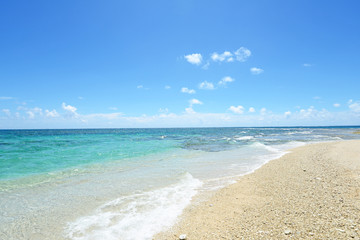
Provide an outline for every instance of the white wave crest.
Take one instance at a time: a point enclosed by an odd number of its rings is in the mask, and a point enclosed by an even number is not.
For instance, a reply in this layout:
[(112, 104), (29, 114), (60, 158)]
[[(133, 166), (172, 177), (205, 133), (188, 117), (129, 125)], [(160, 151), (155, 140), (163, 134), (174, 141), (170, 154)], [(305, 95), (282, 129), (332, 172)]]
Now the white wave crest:
[(235, 136), (234, 139), (237, 140), (241, 140), (239, 141), (244, 140), (251, 140), (255, 138), (252, 136), (240, 136), (242, 137)]

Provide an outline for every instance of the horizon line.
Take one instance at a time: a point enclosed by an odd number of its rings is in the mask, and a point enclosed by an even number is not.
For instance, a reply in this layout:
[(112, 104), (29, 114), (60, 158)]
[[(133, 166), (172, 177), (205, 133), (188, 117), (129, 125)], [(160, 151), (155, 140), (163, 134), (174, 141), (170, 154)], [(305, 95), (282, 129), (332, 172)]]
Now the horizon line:
[(311, 125), (308, 126), (304, 125), (301, 125), (297, 126), (246, 126), (216, 127), (127, 127), (109, 128), (103, 127), (105, 128), (17, 128), (1, 129), (0, 127), (0, 131), (24, 130), (102, 130), (121, 129), (187, 129), (208, 128), (329, 128), (333, 127), (340, 128), (360, 128), (360, 125), (317, 125), (319, 126)]

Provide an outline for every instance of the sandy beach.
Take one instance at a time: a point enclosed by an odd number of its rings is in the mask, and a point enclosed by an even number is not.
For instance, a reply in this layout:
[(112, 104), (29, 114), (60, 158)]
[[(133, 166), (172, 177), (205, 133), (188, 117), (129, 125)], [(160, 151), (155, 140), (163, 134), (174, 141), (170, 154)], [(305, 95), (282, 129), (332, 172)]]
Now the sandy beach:
[(329, 239), (360, 239), (360, 141), (356, 140), (313, 144), (297, 148), (279, 159), (273, 160), (251, 174), (241, 177), (238, 182), (220, 190), (207, 200), (199, 203), (195, 203), (186, 209), (176, 225), (168, 231), (157, 235), (153, 239), (179, 239), (179, 235), (186, 234), (186, 239)]

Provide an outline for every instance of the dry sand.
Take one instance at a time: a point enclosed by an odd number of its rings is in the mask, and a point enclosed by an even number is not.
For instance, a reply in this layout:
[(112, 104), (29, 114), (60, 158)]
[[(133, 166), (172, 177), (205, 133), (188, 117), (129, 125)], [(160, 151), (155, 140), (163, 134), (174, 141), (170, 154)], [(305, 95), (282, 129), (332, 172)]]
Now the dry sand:
[(346, 239), (360, 239), (360, 140), (314, 144), (294, 149), (288, 154), (265, 165), (253, 173), (240, 178), (238, 182), (216, 192), (209, 200), (193, 205), (186, 209), (178, 224), (168, 231), (155, 236), (154, 239), (179, 239), (180, 234), (186, 234), (188, 240), (211, 239)]

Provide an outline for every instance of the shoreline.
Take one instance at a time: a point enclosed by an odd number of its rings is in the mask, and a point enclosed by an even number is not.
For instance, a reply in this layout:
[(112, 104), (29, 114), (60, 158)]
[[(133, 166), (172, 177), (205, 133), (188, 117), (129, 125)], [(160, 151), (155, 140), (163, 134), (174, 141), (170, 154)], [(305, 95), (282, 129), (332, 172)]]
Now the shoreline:
[(239, 178), (237, 182), (217, 191), (207, 200), (197, 203), (193, 200), (192, 204), (185, 209), (178, 222), (171, 229), (155, 235), (153, 239), (179, 239), (179, 235), (186, 234), (187, 239), (263, 239), (312, 238), (316, 239), (335, 238), (346, 238), (359, 239), (360, 235), (360, 177), (360, 140), (341, 141), (311, 144), (291, 149), (288, 154), (268, 162), (253, 172)]

